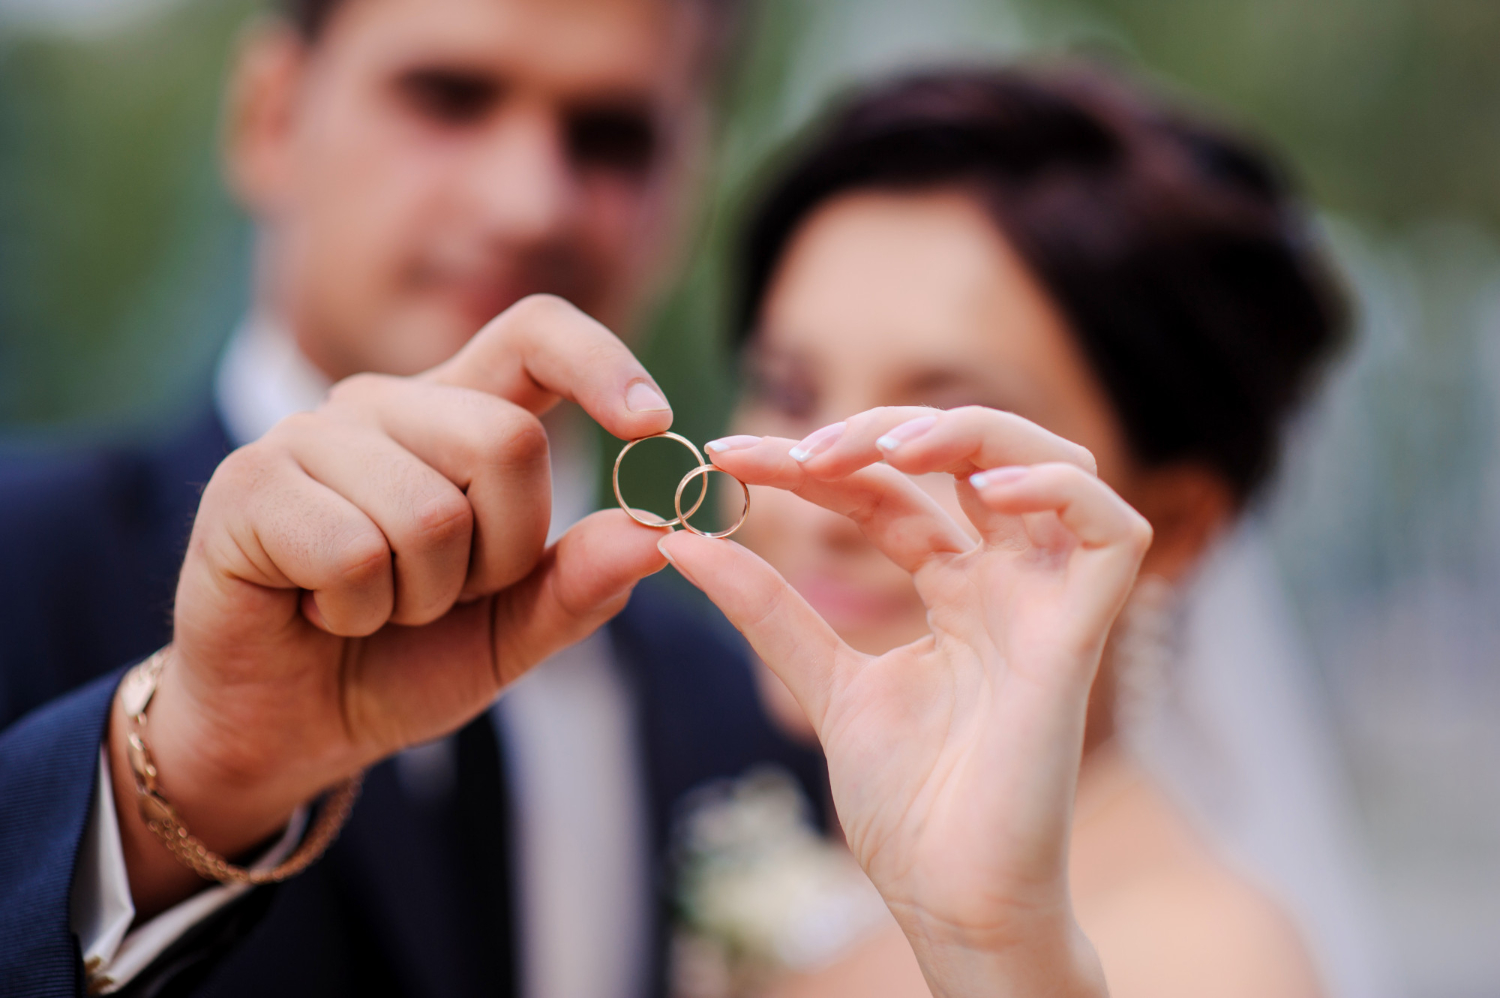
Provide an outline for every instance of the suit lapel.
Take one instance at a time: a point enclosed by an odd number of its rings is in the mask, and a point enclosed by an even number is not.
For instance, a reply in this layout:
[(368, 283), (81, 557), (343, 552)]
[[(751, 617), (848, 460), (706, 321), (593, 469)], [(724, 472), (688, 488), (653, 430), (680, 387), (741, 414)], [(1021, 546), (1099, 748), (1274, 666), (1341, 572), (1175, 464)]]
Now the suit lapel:
[(509, 841), (510, 825), (498, 745), (487, 713), (452, 738), (454, 773), (448, 791), (430, 795), (414, 792), (409, 775), (404, 780), (394, 760), (380, 764), (367, 776), (366, 789), (330, 860), (380, 952), (371, 956), (388, 964), (401, 981), (401, 992), (415, 996), (513, 996), (517, 988)]

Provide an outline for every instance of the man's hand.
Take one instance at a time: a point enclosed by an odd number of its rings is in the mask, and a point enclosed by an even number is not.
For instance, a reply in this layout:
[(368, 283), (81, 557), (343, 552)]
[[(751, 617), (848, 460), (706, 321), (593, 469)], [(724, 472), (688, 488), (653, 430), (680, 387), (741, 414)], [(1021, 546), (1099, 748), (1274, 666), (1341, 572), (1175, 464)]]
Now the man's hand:
[[(551, 503), (547, 439), (537, 416), (560, 398), (572, 399), (619, 438), (635, 438), (668, 429), (673, 415), (649, 375), (617, 337), (558, 298), (526, 299), (496, 319), (451, 361), (415, 379), (362, 375), (338, 384), (318, 411), (290, 418), (225, 460), (204, 492), (177, 592), (173, 645), (151, 708), (148, 734), (166, 795), (191, 830), (221, 855), (240, 854), (275, 833), (296, 807), (387, 754), (452, 731), (482, 711), (502, 688), (546, 656), (592, 632), (623, 606), (635, 581), (666, 564), (655, 544), (661, 535), (616, 511), (590, 516), (545, 551)], [(112, 768), (132, 891), (139, 912), (150, 915), (192, 892), (202, 882), (171, 858), (139, 820), (125, 749), (125, 716), (117, 705), (111, 728)]]
[[(1073, 918), (1067, 882), (1068, 840), (1089, 695), (1107, 636), (1152, 538), (1148, 523), (1096, 477), (1089, 452), (1011, 414), (974, 407), (945, 412), (900, 408), (871, 410), (813, 438), (827, 445), (822, 451), (787, 440), (734, 438), (711, 450), (716, 465), (749, 484), (782, 488), (852, 519), (871, 542), (909, 573), (928, 609), (930, 635), (877, 657), (854, 652), (771, 567), (742, 547), (680, 533), (661, 539), (673, 562), (723, 609), (801, 704), (825, 749), (836, 808), (850, 847), (907, 934), (935, 996), (1001, 995), (1103, 996), (1105, 988), (1098, 961)], [(905, 474), (953, 473), (968, 526), (961, 526)], [(971, 474), (1001, 467), (976, 483)]]

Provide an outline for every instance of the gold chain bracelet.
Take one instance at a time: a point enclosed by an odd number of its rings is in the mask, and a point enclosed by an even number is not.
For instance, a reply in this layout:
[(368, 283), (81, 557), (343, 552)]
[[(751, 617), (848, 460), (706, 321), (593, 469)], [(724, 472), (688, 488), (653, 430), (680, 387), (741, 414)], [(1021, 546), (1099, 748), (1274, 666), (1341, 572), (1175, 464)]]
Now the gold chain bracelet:
[(129, 671), (121, 684), (119, 695), (131, 722), (128, 755), (138, 794), (137, 803), (142, 820), (176, 858), (204, 878), (226, 884), (264, 885), (292, 878), (316, 861), (337, 837), (350, 814), (361, 787), (362, 775), (341, 782), (330, 791), (310, 832), (296, 850), (283, 862), (270, 870), (254, 870), (232, 864), (211, 850), (185, 827), (172, 806), (160, 793), (157, 768), (144, 736), (146, 710), (156, 690), (168, 649), (162, 649)]

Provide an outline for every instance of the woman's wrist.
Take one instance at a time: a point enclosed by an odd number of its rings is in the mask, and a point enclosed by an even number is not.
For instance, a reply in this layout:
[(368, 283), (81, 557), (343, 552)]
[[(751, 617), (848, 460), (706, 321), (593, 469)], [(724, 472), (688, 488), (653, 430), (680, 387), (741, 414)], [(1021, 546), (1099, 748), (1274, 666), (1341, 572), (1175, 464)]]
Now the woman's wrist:
[(908, 932), (908, 937), (935, 998), (1107, 998), (1108, 991), (1101, 964), (1091, 943), (1070, 918), (1068, 924), (998, 944), (979, 943), (972, 939), (959, 939), (948, 933)]

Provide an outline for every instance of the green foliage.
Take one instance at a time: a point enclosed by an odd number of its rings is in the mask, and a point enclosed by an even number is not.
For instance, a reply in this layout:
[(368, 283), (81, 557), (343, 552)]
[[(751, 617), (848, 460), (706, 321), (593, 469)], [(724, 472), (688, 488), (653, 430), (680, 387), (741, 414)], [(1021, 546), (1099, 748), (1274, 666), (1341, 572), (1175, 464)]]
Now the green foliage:
[(166, 415), (179, 407), (183, 391), (198, 391), (217, 343), (243, 305), (245, 232), (219, 186), (215, 131), (224, 68), (235, 31), (251, 7), (247, 2), (194, 4), (118, 35), (85, 39), (53, 34), (0, 38), (0, 380), (0, 423), (31, 426), (79, 423), (102, 425)]
[(1082, 7), (1115, 25), (1134, 59), (1156, 72), (1202, 93), (1290, 151), (1322, 207), (1370, 222), (1398, 225), (1435, 215), (1469, 217), (1500, 225), (1500, 76), (1500, 5), (1486, 0), (1074, 0)]
[[(1319, 204), (1362, 225), (1401, 228), (1437, 216), (1500, 223), (1500, 66), (1491, 49), (1500, 32), (1500, 5), (1473, 0), (955, 0), (916, 5), (884, 0), (763, 0), (736, 83), (728, 89), (717, 164), (683, 277), (653, 312), (645, 355), (677, 403), (682, 430), (700, 440), (721, 428), (733, 388), (719, 340), (729, 293), (724, 277), (733, 228), (766, 158), (841, 83), (875, 67), (957, 48), (967, 52), (1090, 51), (1132, 64), (1283, 146)], [(95, 35), (16, 33), (0, 38), (0, 426), (130, 425), (172, 413), (186, 391), (200, 389), (215, 350), (244, 304), (248, 235), (217, 180), (216, 129), (224, 69), (236, 32), (257, 7), (253, 0), (192, 0), (118, 32)], [(824, 52), (856, 52), (836, 72)]]

